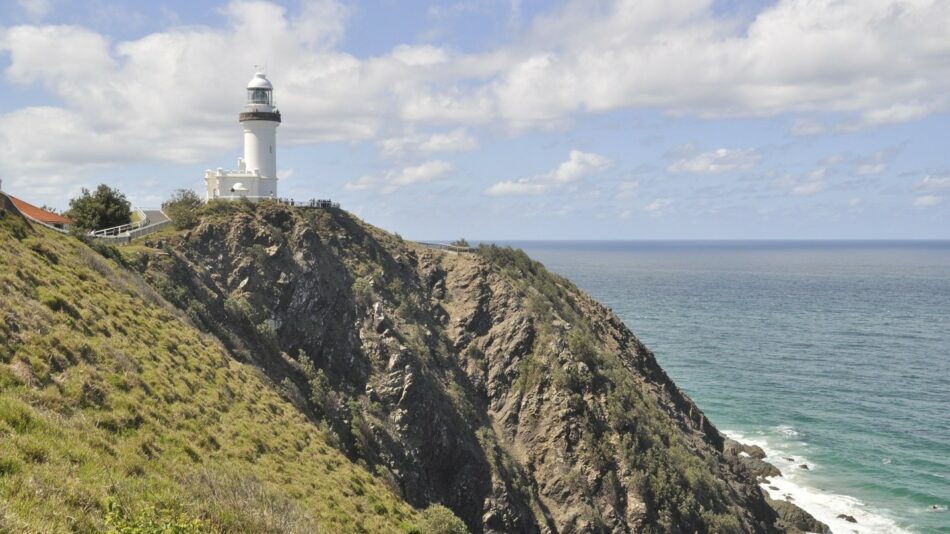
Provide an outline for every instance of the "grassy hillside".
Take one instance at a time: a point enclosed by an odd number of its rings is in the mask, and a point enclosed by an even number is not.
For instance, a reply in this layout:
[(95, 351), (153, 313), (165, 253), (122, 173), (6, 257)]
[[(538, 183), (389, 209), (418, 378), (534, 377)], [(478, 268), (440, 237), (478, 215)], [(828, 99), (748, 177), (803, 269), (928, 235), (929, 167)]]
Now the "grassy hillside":
[(258, 370), (231, 359), (216, 339), (195, 329), (188, 320), (127, 269), (76, 240), (31, 227), (18, 218), (0, 210), (0, 527), (0, 532), (122, 531), (131, 525), (178, 525), (179, 531), (304, 532), (414, 531), (423, 518), (377, 479), (327, 443), (327, 433), (296, 410)]

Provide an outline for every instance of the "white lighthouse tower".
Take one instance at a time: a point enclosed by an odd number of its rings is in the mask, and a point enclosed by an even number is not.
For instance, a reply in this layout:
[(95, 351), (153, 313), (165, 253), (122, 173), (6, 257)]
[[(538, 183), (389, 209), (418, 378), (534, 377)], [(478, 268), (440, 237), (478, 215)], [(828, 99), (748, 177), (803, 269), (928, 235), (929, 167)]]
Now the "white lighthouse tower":
[(207, 200), (220, 199), (235, 199), (246, 198), (254, 201), (266, 198), (275, 198), (277, 194), (276, 143), (276, 130), (281, 122), (280, 112), (274, 105), (272, 84), (262, 72), (257, 72), (247, 87), (247, 101), (239, 118), (244, 130), (244, 157), (238, 159), (238, 170), (234, 171), (219, 169), (205, 171)]

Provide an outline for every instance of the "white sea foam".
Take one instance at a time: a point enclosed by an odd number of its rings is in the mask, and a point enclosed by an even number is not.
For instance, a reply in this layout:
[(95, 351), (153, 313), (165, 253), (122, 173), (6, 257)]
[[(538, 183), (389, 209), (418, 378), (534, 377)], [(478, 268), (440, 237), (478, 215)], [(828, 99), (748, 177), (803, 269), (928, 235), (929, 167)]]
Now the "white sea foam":
[[(741, 443), (760, 446), (767, 455), (766, 460), (782, 470), (783, 476), (770, 478), (760, 486), (773, 499), (788, 500), (808, 512), (817, 519), (828, 525), (835, 534), (894, 534), (911, 532), (900, 527), (885, 511), (870, 509), (865, 503), (854, 497), (828, 492), (811, 486), (808, 479), (813, 472), (823, 468), (797, 452), (792, 454), (788, 449), (794, 447), (797, 451), (808, 446), (802, 441), (784, 444), (779, 440), (770, 439), (766, 436), (747, 436), (735, 431), (722, 431), (725, 435)], [(775, 429), (776, 433), (785, 438), (793, 438), (799, 435), (792, 427), (784, 425)], [(837, 516), (851, 516), (858, 522), (852, 523)], [(799, 466), (808, 465), (807, 471)]]

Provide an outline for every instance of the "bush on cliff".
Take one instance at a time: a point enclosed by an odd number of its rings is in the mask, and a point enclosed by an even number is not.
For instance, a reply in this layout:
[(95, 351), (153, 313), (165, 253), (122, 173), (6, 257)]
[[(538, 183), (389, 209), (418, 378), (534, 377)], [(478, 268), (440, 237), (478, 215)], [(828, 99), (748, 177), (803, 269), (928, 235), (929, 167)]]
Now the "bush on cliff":
[(162, 209), (167, 216), (171, 219), (176, 229), (180, 230), (190, 228), (196, 225), (198, 221), (198, 211), (202, 204), (200, 197), (193, 191), (189, 189), (178, 189), (173, 194), (170, 199), (162, 204)]
[(95, 230), (109, 228), (129, 223), (131, 219), (131, 205), (123, 193), (102, 183), (93, 193), (83, 187), (80, 195), (70, 201), (66, 215), (72, 222), (74, 228), (81, 231)]

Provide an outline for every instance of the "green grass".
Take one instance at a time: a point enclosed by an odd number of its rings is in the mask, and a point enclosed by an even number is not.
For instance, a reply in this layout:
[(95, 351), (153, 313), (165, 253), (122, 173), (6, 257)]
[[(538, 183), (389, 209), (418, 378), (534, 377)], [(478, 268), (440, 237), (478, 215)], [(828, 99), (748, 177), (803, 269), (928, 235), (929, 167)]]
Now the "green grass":
[(0, 331), (0, 532), (394, 532), (414, 530), (423, 517), (372, 475), (327, 444), (326, 433), (300, 413), (258, 371), (231, 358), (217, 340), (193, 328), (184, 313), (172, 308), (135, 274), (73, 239), (42, 230), (29, 230), (23, 221), (3, 213), (0, 217)]

